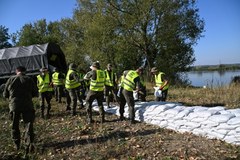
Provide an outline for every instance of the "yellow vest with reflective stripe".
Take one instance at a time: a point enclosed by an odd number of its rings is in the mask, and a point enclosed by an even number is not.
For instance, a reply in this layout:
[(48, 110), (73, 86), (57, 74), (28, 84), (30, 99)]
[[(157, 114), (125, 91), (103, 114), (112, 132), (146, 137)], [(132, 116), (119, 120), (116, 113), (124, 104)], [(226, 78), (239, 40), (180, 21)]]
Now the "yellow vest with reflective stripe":
[(59, 79), (58, 76), (59, 76), (59, 72), (54, 72), (52, 75), (52, 81), (54, 85), (63, 85), (64, 84), (64, 80), (63, 79)]
[(110, 86), (114, 86), (113, 80), (115, 78), (112, 76), (116, 76), (115, 75), (113, 72), (112, 70), (110, 74), (111, 74), (111, 78), (113, 79), (110, 79), (110, 76), (108, 71), (106, 70), (105, 69), (106, 76), (105, 85)]
[[(166, 74), (162, 72), (160, 72), (156, 75), (155, 76), (155, 82), (157, 87), (161, 87), (163, 84), (162, 77), (161, 79), (162, 75)], [(167, 85), (162, 89), (164, 90), (168, 89), (169, 85)]]
[(76, 73), (76, 71), (69, 69), (71, 70), (68, 70), (65, 83), (65, 88), (68, 89), (73, 89), (78, 87), (82, 84), (80, 83), (76, 80), (75, 79), (71, 80), (70, 79), (70, 74), (75, 73)]
[(95, 91), (102, 91), (104, 90), (105, 78), (105, 72), (102, 70), (96, 70), (96, 80), (91, 79), (90, 84), (90, 90)]
[(39, 75), (37, 76), (38, 84), (37, 83), (39, 93), (42, 93), (48, 91), (53, 91), (53, 89), (50, 85), (49, 87), (50, 81), (49, 73), (48, 75), (47, 73), (44, 77), (44, 79), (40, 76), (42, 75)]
[(127, 74), (123, 81), (123, 88), (128, 91), (133, 91), (135, 88), (135, 84), (134, 79), (139, 76), (137, 72), (132, 70), (130, 70)]

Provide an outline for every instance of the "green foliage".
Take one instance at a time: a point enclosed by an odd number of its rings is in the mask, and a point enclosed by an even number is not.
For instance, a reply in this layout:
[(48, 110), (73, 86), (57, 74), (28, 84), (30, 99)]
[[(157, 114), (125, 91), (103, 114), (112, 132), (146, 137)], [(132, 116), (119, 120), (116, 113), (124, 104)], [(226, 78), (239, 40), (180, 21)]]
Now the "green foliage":
[(91, 63), (98, 60), (103, 68), (111, 62), (119, 75), (124, 69), (135, 69), (143, 65), (148, 71), (151, 67), (156, 66), (161, 70), (168, 74), (172, 78), (178, 77), (177, 73), (189, 70), (189, 66), (196, 60), (193, 53), (193, 46), (201, 36), (204, 28), (204, 21), (198, 16), (198, 10), (195, 6), (195, 0), (185, 1), (186, 0), (175, 1), (170, 1), (166, 0), (160, 1), (156, 0), (148, 1), (143, 0), (135, 1), (92, 1), (78, 0), (72, 19), (63, 19), (59, 22), (51, 22), (47, 24), (45, 19), (36, 22), (32, 24), (26, 24), (18, 34), (18, 40), (17, 45), (29, 45), (39, 43), (55, 42), (59, 44), (63, 50), (69, 63), (73, 62), (83, 69), (88, 70)]
[(186, 71), (195, 60), (192, 47), (200, 37), (205, 23), (198, 17), (198, 11), (195, 7), (195, 1), (146, 1), (142, 0), (138, 1), (100, 1), (88, 2), (79, 0), (79, 8), (76, 9), (75, 14), (76, 20), (80, 22), (83, 28), (84, 40), (84, 49), (89, 56), (94, 60), (98, 60), (102, 63), (112, 62), (118, 70), (129, 68), (133, 69), (143, 65), (148, 66), (146, 67), (158, 66), (171, 75), (173, 75), (178, 72)]
[(7, 28), (4, 26), (0, 25), (0, 49), (7, 48), (13, 46), (7, 41), (10, 39), (10, 35), (8, 33), (8, 28)]

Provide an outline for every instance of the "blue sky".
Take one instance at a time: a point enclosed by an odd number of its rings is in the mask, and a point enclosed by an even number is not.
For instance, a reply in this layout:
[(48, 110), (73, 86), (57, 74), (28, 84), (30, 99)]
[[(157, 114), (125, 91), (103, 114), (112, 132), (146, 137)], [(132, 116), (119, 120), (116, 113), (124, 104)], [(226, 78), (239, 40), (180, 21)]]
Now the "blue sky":
[[(203, 33), (204, 37), (201, 38), (196, 46), (194, 46), (196, 61), (194, 65), (224, 64), (240, 63), (240, 0), (197, 0), (197, 6), (199, 10), (200, 17), (204, 19), (205, 23), (205, 32)], [(76, 6), (76, 0), (31, 0), (0, 0), (0, 25), (2, 25), (9, 29), (9, 33), (15, 32), (21, 28), (24, 24), (28, 23), (32, 23), (45, 18), (48, 22), (53, 21), (60, 20), (67, 17), (71, 18), (73, 14), (73, 10)]]

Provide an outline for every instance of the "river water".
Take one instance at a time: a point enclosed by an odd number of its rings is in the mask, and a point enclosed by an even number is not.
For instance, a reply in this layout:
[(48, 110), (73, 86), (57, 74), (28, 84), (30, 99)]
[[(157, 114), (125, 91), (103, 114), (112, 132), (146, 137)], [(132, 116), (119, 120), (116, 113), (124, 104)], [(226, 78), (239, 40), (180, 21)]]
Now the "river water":
[(231, 71), (194, 71), (188, 72), (186, 73), (191, 83), (191, 85), (199, 87), (207, 86), (208, 87), (218, 87), (222, 86), (229, 85), (231, 81), (234, 76), (240, 76), (240, 70), (235, 70)]

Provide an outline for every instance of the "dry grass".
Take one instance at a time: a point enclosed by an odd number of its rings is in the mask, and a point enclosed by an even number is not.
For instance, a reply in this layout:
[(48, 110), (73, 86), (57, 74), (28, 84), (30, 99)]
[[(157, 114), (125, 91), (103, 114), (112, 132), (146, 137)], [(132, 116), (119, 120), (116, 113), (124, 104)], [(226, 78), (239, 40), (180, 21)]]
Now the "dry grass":
[[(186, 87), (177, 87), (171, 86), (169, 89), (167, 101), (172, 102), (179, 102), (187, 106), (205, 106), (209, 107), (218, 106), (224, 106), (229, 109), (238, 108), (240, 108), (240, 84), (236, 84), (234, 85), (226, 86), (222, 87), (210, 88), (206, 88)], [(147, 96), (147, 100), (151, 101), (154, 97), (153, 96), (153, 90), (149, 84), (148, 86), (148, 91), (149, 95)]]
[[(36, 114), (35, 129), (36, 139), (35, 143), (36, 147), (36, 151), (24, 159), (43, 160), (43, 159), (50, 160), (77, 160), (81, 159), (92, 160), (103, 160), (108, 159), (115, 160), (119, 159), (134, 160), (150, 159), (169, 160), (227, 160), (235, 160), (240, 159), (240, 146), (236, 146), (228, 144), (219, 140), (211, 140), (188, 133), (182, 134), (174, 131), (143, 123), (131, 124), (127, 121), (119, 121), (116, 115), (107, 114), (106, 117), (107, 122), (103, 124), (99, 123), (100, 117), (95, 111), (93, 117), (95, 121), (93, 125), (86, 125), (86, 110), (78, 110), (77, 116), (71, 116), (71, 112), (65, 112), (65, 104), (56, 104), (53, 98), (52, 105), (52, 115), (50, 119), (40, 119), (40, 107), (36, 104), (38, 100), (34, 99), (36, 106)], [(191, 88), (170, 88), (168, 101), (176, 101), (191, 105), (203, 105), (207, 104), (211, 106), (214, 104), (227, 104), (234, 108), (234, 103), (229, 103), (233, 100), (226, 101), (228, 97), (223, 97), (226, 92), (224, 88), (213, 89)], [(6, 101), (0, 99), (0, 137), (1, 141), (0, 146), (0, 160), (19, 160), (23, 159), (24, 150), (23, 146), (19, 152), (15, 151), (10, 132), (11, 122), (8, 118), (8, 107)], [(227, 88), (227, 92), (229, 98), (235, 98), (239, 103), (239, 86)], [(149, 94), (148, 99), (152, 100), (153, 96)], [(23, 127), (22, 122), (19, 126)]]
[(170, 88), (169, 91), (169, 96), (168, 100), (171, 101), (177, 102), (181, 102), (186, 105), (201, 106), (206, 106), (210, 107), (215, 106), (224, 106), (229, 109), (236, 108), (240, 108), (240, 85), (232, 85), (230, 86), (221, 87), (213, 88), (193, 88), (189, 87), (185, 88)]

